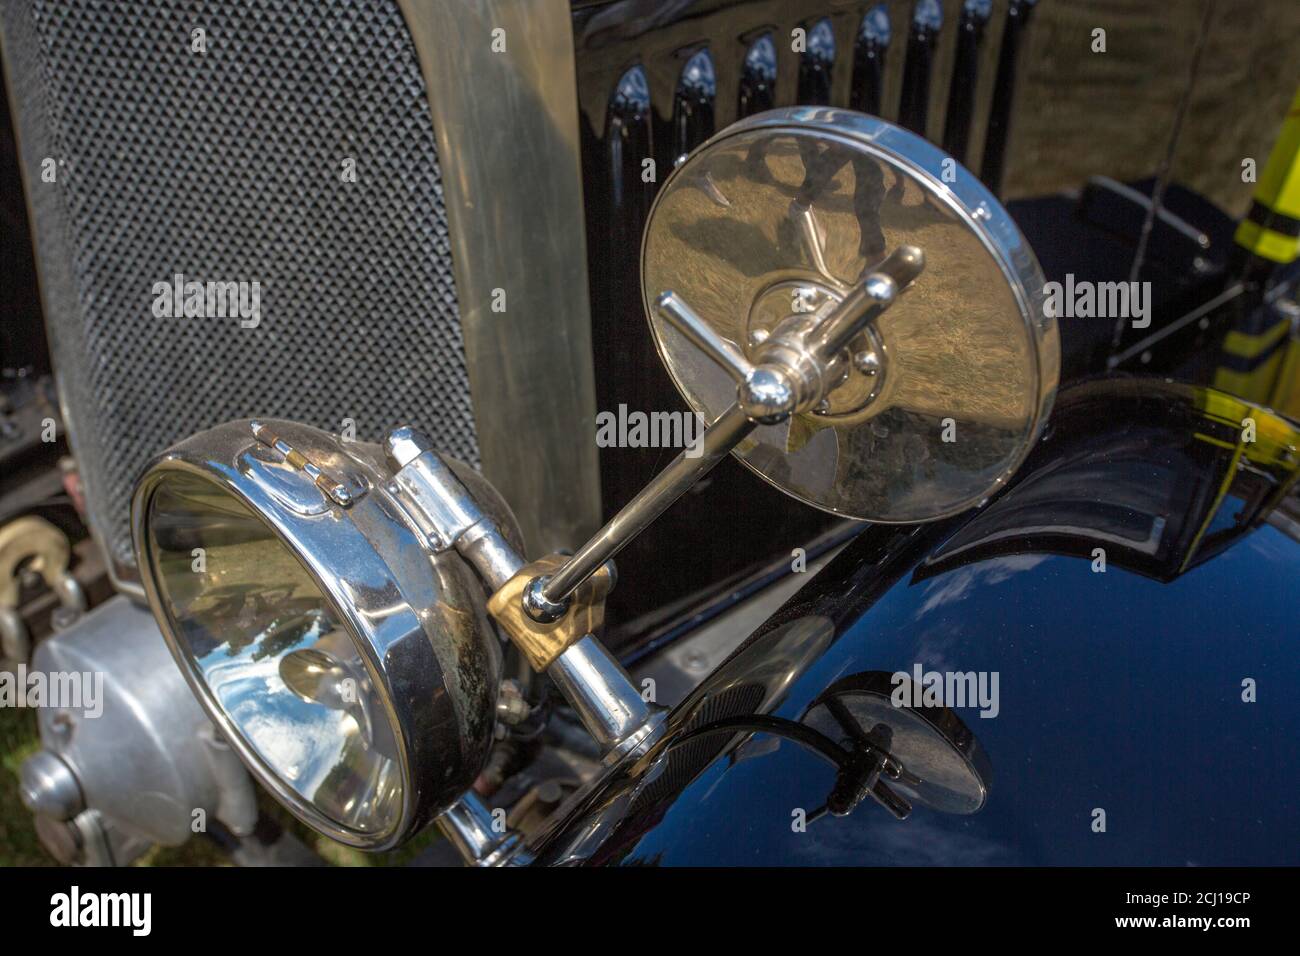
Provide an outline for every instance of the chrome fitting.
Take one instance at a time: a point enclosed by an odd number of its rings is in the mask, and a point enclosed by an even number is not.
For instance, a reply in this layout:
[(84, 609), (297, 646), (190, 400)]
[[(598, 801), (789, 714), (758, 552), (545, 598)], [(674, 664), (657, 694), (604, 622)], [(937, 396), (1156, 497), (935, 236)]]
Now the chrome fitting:
[(542, 575), (532, 579), (524, 589), (521, 598), (524, 609), (528, 616), (538, 623), (549, 624), (559, 620), (568, 610), (570, 603), (569, 599), (559, 602), (551, 602), (545, 597), (544, 590), (551, 577), (550, 575)]

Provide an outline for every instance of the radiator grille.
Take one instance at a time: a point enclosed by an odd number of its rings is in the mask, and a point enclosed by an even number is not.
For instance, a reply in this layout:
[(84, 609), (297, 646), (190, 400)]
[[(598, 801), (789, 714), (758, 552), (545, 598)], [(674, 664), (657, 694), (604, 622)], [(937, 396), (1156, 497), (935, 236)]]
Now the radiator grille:
[[(477, 452), (434, 135), (414, 46), (396, 4), (382, 0), (203, 2), (196, 0), (27, 0), (4, 4), (5, 49), (14, 83), (43, 278), (53, 355), (86, 488), (90, 517), (120, 564), (133, 565), (127, 514), (131, 489), (147, 459), (178, 439), (230, 418), (275, 415), (339, 431), (352, 419), (358, 438), (374, 440), (390, 425), (406, 421), (429, 431), (442, 449), (477, 465)], [(239, 318), (158, 318), (153, 286), (179, 273), (187, 280), (260, 283), (261, 320), (256, 328), (241, 328)], [(41, 162), (55, 158), (56, 184), (41, 181)], [(347, 160), (355, 161), (356, 182), (344, 180)], [(201, 28), (206, 52), (191, 49)]]

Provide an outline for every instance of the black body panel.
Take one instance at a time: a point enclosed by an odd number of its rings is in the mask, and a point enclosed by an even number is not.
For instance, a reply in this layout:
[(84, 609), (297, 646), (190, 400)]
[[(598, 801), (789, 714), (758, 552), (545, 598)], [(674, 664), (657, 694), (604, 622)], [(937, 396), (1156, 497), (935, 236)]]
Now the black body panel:
[[(1300, 723), (1294, 585), (1300, 566), (1300, 498), (1297, 494), (1299, 432), (1283, 420), (1217, 392), (1146, 381), (1102, 378), (1063, 391), (1048, 431), (1008, 491), (984, 508), (953, 520), (914, 528), (870, 527), (673, 712), (667, 737), (648, 758), (612, 774), (591, 792), (544, 848), (543, 862), (724, 865), (873, 864), (1296, 864), (1300, 859), (1300, 778), (1292, 744)], [(927, 670), (998, 674), (996, 705), (936, 708), (965, 731), (956, 738), (973, 765), (980, 755), (988, 799), (974, 814), (944, 812), (917, 801), (903, 822), (867, 796), (846, 817), (821, 812), (845, 781), (825, 755), (847, 740), (817, 741), (812, 714), (845, 687), (919, 666)], [(1242, 418), (1256, 422), (1256, 441), (1242, 441)], [(809, 820), (803, 832), (792, 824), (801, 811)], [(1097, 810), (1105, 811), (1105, 832), (1096, 830)]]

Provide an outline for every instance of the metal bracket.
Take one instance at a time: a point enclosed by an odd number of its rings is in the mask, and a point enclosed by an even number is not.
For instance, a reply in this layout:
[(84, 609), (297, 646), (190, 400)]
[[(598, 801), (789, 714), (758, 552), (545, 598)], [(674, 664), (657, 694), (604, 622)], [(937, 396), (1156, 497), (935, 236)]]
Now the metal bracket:
[(588, 634), (596, 633), (603, 623), (605, 600), (613, 582), (608, 564), (601, 567), (578, 588), (557, 617), (548, 622), (539, 621), (528, 612), (525, 605), (525, 593), (532, 580), (548, 576), (565, 563), (567, 558), (556, 553), (524, 566), (488, 599), (487, 609), (509, 635), (537, 672), (545, 671), (565, 650)]
[[(389, 462), (397, 471), (394, 481), (419, 513), (421, 523), (464, 557), (495, 592), (489, 607), (536, 669), (546, 671), (573, 707), (594, 739), (615, 759), (649, 746), (662, 730), (662, 713), (643, 700), (619, 664), (581, 624), (597, 627), (603, 616), (603, 600), (613, 582), (614, 569), (609, 562), (593, 571), (592, 589), (579, 600), (563, 606), (536, 627), (525, 611), (525, 590), (536, 575), (534, 564), (528, 567), (449, 466), (434, 452), (427, 437), (405, 425), (390, 431), (385, 444)], [(541, 561), (542, 573), (565, 561), (561, 555)]]

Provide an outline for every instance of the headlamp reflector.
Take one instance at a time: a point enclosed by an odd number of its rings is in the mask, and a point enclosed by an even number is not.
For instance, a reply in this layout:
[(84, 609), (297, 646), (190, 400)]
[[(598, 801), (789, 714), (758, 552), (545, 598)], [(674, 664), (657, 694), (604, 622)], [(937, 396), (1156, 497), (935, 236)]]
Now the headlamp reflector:
[(172, 472), (158, 483), (150, 499), (146, 528), (149, 562), (177, 642), (193, 670), (263, 764), (302, 799), (342, 827), (366, 834), (392, 829), (401, 814), (401, 774), (394, 731), (363, 662), (341, 619), (304, 567), (264, 522), (243, 503), (207, 480), (185, 472)]

